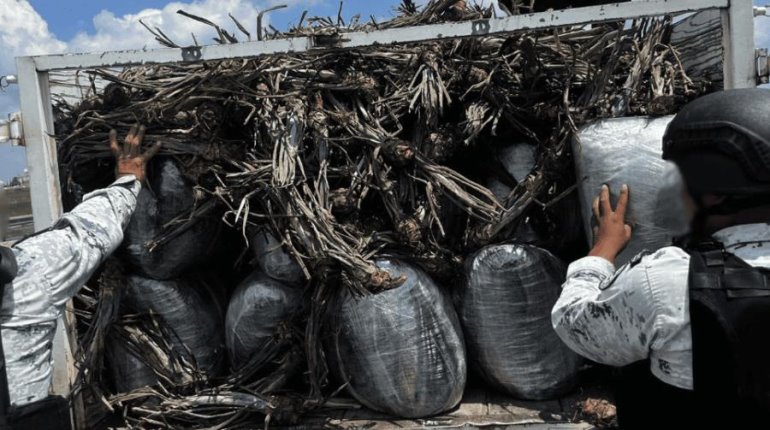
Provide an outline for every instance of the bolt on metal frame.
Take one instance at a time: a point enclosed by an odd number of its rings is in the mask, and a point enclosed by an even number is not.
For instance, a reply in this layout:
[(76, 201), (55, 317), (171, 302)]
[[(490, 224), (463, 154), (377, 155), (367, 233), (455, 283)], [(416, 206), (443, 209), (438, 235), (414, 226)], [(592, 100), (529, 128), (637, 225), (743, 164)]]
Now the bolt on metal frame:
[[(332, 42), (306, 37), (195, 47), (18, 57), (17, 62), (17, 73), (20, 90), (23, 126), (31, 184), (33, 215), (36, 230), (48, 228), (62, 215), (62, 208), (56, 145), (49, 84), (49, 72), (67, 70), (119, 67), (154, 64), (196, 62), (240, 58), (250, 58), (283, 53), (297, 53), (327, 49), (347, 49), (386, 44), (414, 43), (454, 38), (465, 38), (505, 34), (524, 30), (543, 29), (693, 12), (709, 9), (721, 9), (724, 34), (723, 46), (724, 50), (725, 88), (756, 87), (756, 61), (754, 47), (754, 8), (751, 0), (643, 0), (472, 21), (444, 23), (411, 27), (346, 33)], [(69, 344), (66, 340), (66, 324), (60, 324), (53, 352), (55, 361), (53, 390), (55, 394), (67, 395), (70, 391), (70, 379), (74, 370), (74, 361)]]

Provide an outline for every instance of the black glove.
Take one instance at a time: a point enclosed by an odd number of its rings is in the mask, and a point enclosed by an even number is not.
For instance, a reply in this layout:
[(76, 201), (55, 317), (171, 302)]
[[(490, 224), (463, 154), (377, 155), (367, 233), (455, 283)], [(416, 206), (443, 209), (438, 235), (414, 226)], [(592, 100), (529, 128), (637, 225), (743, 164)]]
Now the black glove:
[(18, 273), (18, 268), (15, 255), (10, 248), (0, 246), (0, 286), (10, 283), (14, 280)]

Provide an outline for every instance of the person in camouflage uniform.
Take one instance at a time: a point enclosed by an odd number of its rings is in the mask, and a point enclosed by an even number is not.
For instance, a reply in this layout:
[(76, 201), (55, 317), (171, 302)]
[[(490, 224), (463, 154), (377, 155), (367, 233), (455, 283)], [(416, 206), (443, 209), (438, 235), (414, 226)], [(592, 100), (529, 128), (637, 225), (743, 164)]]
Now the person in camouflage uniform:
[(52, 379), (52, 346), (57, 323), (68, 301), (73, 298), (101, 264), (116, 250), (123, 240), (123, 230), (128, 224), (137, 204), (137, 197), (145, 177), (145, 165), (160, 149), (159, 143), (142, 155), (141, 146), (145, 130), (144, 126), (134, 126), (121, 147), (118, 143), (115, 130), (110, 133), (110, 146), (116, 157), (116, 180), (111, 186), (88, 194), (80, 205), (57, 221), (52, 227), (17, 243), (11, 248), (3, 248), (1, 253), (5, 276), (0, 314), (0, 329), (7, 376), (10, 405), (21, 406), (41, 401), (48, 397)]
[(679, 247), (671, 246), (640, 254), (618, 270), (614, 261), (632, 237), (632, 227), (626, 219), (630, 196), (629, 188), (624, 185), (614, 207), (606, 185), (594, 202), (593, 212), (597, 223), (594, 245), (588, 256), (570, 264), (560, 297), (552, 311), (552, 325), (559, 337), (574, 351), (595, 362), (621, 368), (615, 394), (619, 424), (622, 429), (683, 428), (765, 428), (770, 405), (770, 352), (765, 331), (770, 325), (770, 123), (770, 90), (754, 88), (729, 90), (704, 96), (686, 105), (670, 123), (663, 138), (663, 158), (675, 162), (683, 178), (682, 209), (672, 214), (691, 226), (690, 236)]

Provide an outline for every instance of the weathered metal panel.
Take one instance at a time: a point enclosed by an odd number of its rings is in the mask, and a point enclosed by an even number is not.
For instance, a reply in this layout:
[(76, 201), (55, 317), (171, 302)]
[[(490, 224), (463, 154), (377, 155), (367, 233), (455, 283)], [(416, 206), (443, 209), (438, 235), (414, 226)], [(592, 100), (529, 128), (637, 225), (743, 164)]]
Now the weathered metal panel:
[(675, 24), (671, 36), (670, 42), (678, 51), (682, 62), (689, 76), (694, 79), (706, 79), (715, 83), (717, 89), (722, 89), (724, 80), (723, 41), (722, 19), (720, 10), (707, 10), (695, 14)]

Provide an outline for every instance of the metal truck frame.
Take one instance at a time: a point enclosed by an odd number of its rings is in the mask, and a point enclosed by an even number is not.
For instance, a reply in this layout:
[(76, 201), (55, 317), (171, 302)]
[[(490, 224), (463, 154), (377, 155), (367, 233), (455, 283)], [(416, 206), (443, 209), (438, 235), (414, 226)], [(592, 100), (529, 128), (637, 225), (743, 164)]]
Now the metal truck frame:
[[(135, 66), (139, 65), (198, 62), (240, 58), (252, 58), (276, 54), (309, 52), (327, 49), (348, 49), (383, 44), (398, 44), (514, 33), (518, 31), (579, 25), (718, 9), (722, 15), (725, 89), (751, 87), (757, 84), (757, 59), (754, 47), (754, 8), (751, 0), (643, 0), (480, 20), (347, 33), (333, 42), (307, 37), (245, 42), (235, 44), (77, 54), (17, 57), (17, 72), (23, 124), (23, 140), (26, 146), (35, 230), (49, 228), (63, 214), (49, 80), (49, 73), (56, 71)], [(75, 373), (73, 328), (71, 322), (59, 323), (53, 349), (54, 365), (53, 394), (68, 396)]]

